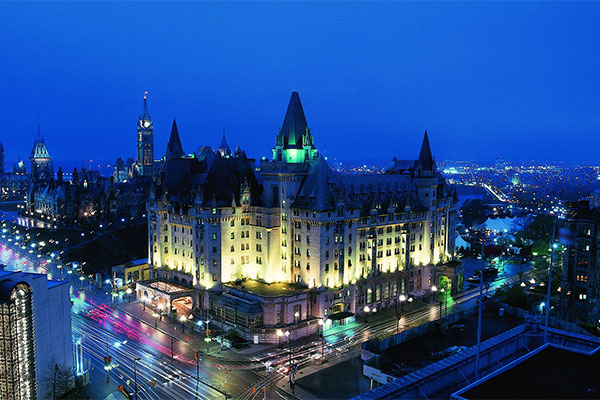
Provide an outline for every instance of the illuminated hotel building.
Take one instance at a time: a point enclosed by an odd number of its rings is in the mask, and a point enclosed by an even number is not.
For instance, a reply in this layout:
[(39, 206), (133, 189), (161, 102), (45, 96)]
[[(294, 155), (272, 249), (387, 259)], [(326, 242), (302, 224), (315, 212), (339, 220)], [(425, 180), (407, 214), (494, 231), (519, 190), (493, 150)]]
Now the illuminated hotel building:
[[(258, 165), (241, 150), (201, 148), (198, 154), (185, 155), (174, 122), (159, 180), (151, 195), (149, 205), (149, 259), (156, 277), (177, 281), (198, 288), (199, 297), (193, 299), (196, 307), (221, 316), (225, 320), (237, 324), (236, 308), (244, 303), (230, 298), (239, 298), (259, 303), (263, 326), (274, 327), (312, 319), (354, 315), (362, 312), (364, 305), (387, 307), (396, 303), (399, 294), (424, 293), (435, 283), (435, 266), (453, 259), (457, 210), (456, 194), (439, 173), (432, 155), (426, 131), (417, 160), (393, 160), (388, 170), (381, 174), (345, 175), (331, 170), (325, 158), (319, 153), (307, 123), (298, 93), (293, 92), (270, 160), (262, 159)], [(287, 291), (251, 290), (259, 281), (268, 288), (274, 283), (288, 285)], [(294, 295), (305, 300), (290, 300)]]
[(16, 400), (51, 398), (53, 389), (48, 384), (48, 380), (53, 371), (53, 363), (63, 368), (72, 368), (73, 364), (69, 287), (67, 282), (48, 281), (46, 275), (0, 270), (0, 398)]

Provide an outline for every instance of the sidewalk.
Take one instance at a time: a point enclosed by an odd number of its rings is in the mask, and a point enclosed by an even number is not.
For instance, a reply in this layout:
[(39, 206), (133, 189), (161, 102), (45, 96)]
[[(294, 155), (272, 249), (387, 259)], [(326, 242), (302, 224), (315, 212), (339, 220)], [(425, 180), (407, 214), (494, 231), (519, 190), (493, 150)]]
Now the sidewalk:
[(65, 397), (67, 399), (72, 399), (74, 400), (79, 399), (102, 400), (106, 399), (109, 395), (113, 394), (116, 399), (126, 399), (125, 395), (119, 392), (117, 383), (112, 378), (110, 382), (106, 383), (106, 374), (101, 369), (95, 368), (90, 371), (90, 380), (88, 385), (82, 387)]
[(193, 357), (193, 352), (198, 351), (224, 361), (226, 360), (235, 361), (249, 361), (250, 357), (257, 354), (262, 354), (266, 351), (277, 348), (277, 345), (251, 345), (247, 348), (238, 350), (225, 348), (221, 349), (221, 345), (217, 342), (213, 340), (207, 345), (204, 339), (205, 338), (204, 327), (201, 331), (198, 328), (192, 329), (190, 323), (186, 324), (185, 329), (182, 329), (182, 324), (164, 315), (162, 319), (153, 317), (153, 311), (148, 307), (144, 310), (143, 304), (134, 301), (130, 302), (125, 301), (112, 306), (129, 315), (133, 318), (149, 326), (183, 344), (187, 345), (191, 351), (190, 356)]

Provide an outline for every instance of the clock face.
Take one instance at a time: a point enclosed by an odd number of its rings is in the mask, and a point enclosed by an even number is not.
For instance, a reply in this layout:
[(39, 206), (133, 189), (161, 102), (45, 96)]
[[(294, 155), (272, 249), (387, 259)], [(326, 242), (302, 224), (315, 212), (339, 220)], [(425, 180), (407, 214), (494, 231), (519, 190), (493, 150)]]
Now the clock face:
[(150, 126), (150, 121), (144, 121), (144, 127), (147, 128)]

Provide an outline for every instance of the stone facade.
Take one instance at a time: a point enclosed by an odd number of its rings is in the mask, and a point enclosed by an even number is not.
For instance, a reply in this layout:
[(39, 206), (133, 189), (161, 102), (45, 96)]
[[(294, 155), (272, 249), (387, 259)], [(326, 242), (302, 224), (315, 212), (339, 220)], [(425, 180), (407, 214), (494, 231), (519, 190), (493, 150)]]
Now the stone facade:
[[(200, 291), (223, 293), (225, 284), (243, 280), (256, 280), (268, 284), (282, 282), (300, 286), (312, 292), (303, 308), (302, 319), (329, 318), (338, 313), (360, 313), (355, 304), (368, 304), (366, 288), (380, 292), (376, 302), (395, 304), (399, 293), (416, 294), (427, 292), (432, 284), (436, 266), (453, 259), (457, 216), (457, 197), (438, 171), (432, 156), (426, 131), (418, 159), (407, 161), (394, 159), (386, 172), (381, 174), (345, 175), (333, 171), (315, 146), (298, 94), (293, 92), (282, 127), (276, 139), (272, 160), (261, 160), (258, 166), (238, 148), (232, 153), (226, 143), (216, 152), (208, 147), (201, 147), (198, 154), (186, 157), (174, 122), (159, 180), (151, 193), (148, 206), (149, 230), (149, 262), (154, 271), (175, 270), (187, 274), (192, 285)], [(288, 321), (277, 318), (262, 300), (265, 326), (287, 325)], [(204, 307), (209, 308), (209, 301), (203, 301)]]

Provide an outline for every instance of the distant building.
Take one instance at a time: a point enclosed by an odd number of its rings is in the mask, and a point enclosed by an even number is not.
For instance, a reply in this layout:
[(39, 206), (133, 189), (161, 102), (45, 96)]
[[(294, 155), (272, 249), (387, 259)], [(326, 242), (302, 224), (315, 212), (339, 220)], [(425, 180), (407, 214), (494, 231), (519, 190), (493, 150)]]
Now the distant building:
[(53, 179), (54, 175), (51, 157), (50, 156), (41, 133), (39, 122), (36, 136), (30, 157), (31, 169), (31, 180), (35, 186), (40, 187), (49, 183), (49, 181)]
[[(157, 278), (180, 281), (198, 290), (193, 304), (206, 312), (223, 315), (237, 309), (226, 304), (238, 302), (253, 304), (249, 315), (228, 315), (227, 319), (250, 336), (255, 326), (270, 329), (271, 337), (263, 340), (276, 340), (273, 329), (304, 321), (317, 329), (317, 319), (342, 320), (364, 312), (364, 308), (379, 309), (395, 305), (401, 293), (425, 294), (437, 281), (435, 266), (454, 259), (458, 198), (436, 168), (426, 131), (418, 160), (393, 160), (391, 168), (382, 174), (345, 175), (334, 172), (316, 147), (297, 92), (293, 92), (274, 148), (272, 160), (262, 159), (259, 167), (238, 148), (232, 153), (224, 137), (216, 152), (209, 147), (200, 147), (197, 155), (186, 156), (174, 121), (159, 179), (149, 199), (149, 262)], [(254, 294), (245, 294), (236, 283), (244, 279), (257, 281), (267, 286), (273, 283), (286, 284), (278, 292), (256, 285), (242, 284), (244, 288), (254, 287)], [(293, 300), (286, 300), (295, 289), (299, 295)], [(252, 321), (249, 327), (234, 321)]]
[(113, 176), (114, 182), (126, 182), (132, 179), (137, 169), (137, 165), (132, 158), (128, 158), (125, 163), (121, 157), (117, 158), (113, 167)]
[(565, 318), (570, 321), (583, 322), (594, 325), (600, 325), (600, 211), (590, 207), (589, 201), (567, 202), (567, 230), (561, 234), (561, 240), (567, 242), (561, 280), (561, 309)]
[[(73, 353), (71, 323), (71, 307), (68, 282), (48, 281), (47, 275), (0, 270), (0, 366), (0, 398), (16, 400), (52, 398), (54, 389), (51, 380), (51, 375), (56, 367), (65, 374), (69, 374), (68, 382), (73, 383)], [(59, 396), (69, 388), (56, 387)]]
[(147, 99), (147, 92), (144, 93), (143, 100), (143, 111), (139, 118), (137, 125), (138, 138), (137, 139), (137, 160), (136, 164), (137, 170), (137, 174), (141, 176), (153, 176), (154, 154), (153, 131), (153, 124), (148, 110)]
[(62, 168), (59, 168), (55, 178), (51, 173), (52, 162), (43, 141), (39, 141), (39, 134), (32, 151), (32, 168), (37, 172), (32, 177), (29, 189), (26, 195), (25, 207), (21, 214), (26, 217), (43, 220), (54, 225), (65, 225), (85, 223), (94, 223), (106, 221), (114, 221), (124, 218), (141, 218), (145, 213), (145, 209), (152, 178), (142, 176), (122, 182), (115, 182), (113, 177), (103, 177), (97, 171), (82, 169), (73, 171), (71, 181), (64, 180)]

